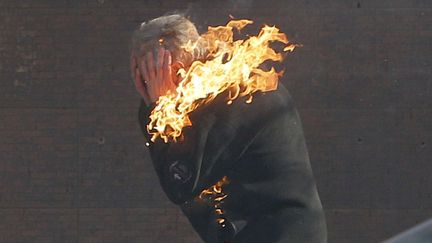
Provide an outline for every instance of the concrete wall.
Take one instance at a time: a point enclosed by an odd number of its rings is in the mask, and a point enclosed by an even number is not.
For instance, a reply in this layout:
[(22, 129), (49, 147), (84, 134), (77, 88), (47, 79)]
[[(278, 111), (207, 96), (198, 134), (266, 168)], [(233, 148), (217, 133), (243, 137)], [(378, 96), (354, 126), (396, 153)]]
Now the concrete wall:
[(139, 97), (130, 78), (128, 67), (128, 43), (131, 31), (143, 21), (159, 16), (169, 11), (187, 9), (201, 31), (209, 25), (224, 24), (228, 19), (228, 14), (253, 19), (258, 27), (264, 23), (278, 25), (292, 40), (305, 45), (288, 56), (284, 64), (287, 77), (283, 80), (293, 96), (302, 119), (313, 168), (328, 222), (329, 242), (378, 242), (432, 216), (432, 124), (432, 79), (432, 2), (428, 0), (367, 0), (221, 1), (214, 3), (203, 1), (124, 1), (102, 0), (72, 1), (68, 0), (22, 1), (0, 0), (0, 242), (199, 242), (199, 238), (177, 208), (168, 202), (159, 185), (140, 132), (137, 117)]

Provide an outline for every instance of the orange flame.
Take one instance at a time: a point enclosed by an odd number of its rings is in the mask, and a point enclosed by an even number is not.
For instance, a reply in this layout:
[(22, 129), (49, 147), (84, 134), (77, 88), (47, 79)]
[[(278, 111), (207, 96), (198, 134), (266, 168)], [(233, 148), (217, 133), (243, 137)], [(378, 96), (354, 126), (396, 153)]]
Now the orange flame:
[(219, 94), (227, 90), (229, 94), (227, 103), (230, 104), (238, 97), (249, 95), (247, 103), (252, 102), (252, 93), (259, 91), (270, 91), (276, 89), (279, 78), (284, 72), (278, 72), (272, 67), (270, 71), (264, 71), (258, 66), (267, 60), (282, 61), (283, 55), (278, 53), (269, 46), (270, 42), (283, 42), (286, 46), (283, 51), (293, 51), (297, 45), (290, 44), (285, 34), (280, 32), (278, 28), (265, 25), (257, 36), (252, 36), (244, 40), (233, 40), (233, 28), (240, 30), (254, 21), (248, 20), (230, 20), (226, 26), (208, 27), (208, 31), (200, 36), (200, 40), (182, 47), (187, 51), (191, 51), (198, 45), (204, 45), (208, 53), (205, 62), (194, 61), (188, 70), (180, 69), (178, 73), (182, 78), (175, 92), (168, 92), (157, 100), (156, 105), (150, 116), (150, 122), (147, 126), (147, 130), (152, 136), (153, 143), (159, 136), (166, 143), (171, 140), (176, 141), (181, 134), (184, 127), (192, 125), (188, 115), (199, 106), (211, 101)]
[[(214, 185), (209, 188), (204, 190), (200, 193), (199, 198), (203, 199), (206, 195), (217, 195), (222, 193), (222, 186), (228, 184), (229, 182), (228, 178), (229, 177), (225, 176), (223, 178)], [(224, 199), (227, 195), (221, 195), (223, 196), (219, 196), (214, 199), (216, 201), (220, 201)]]
[(222, 187), (230, 182), (227, 176), (225, 176), (215, 184), (209, 188), (202, 191), (198, 197), (198, 199), (205, 200), (213, 204), (214, 208), (214, 212), (218, 215), (218, 218), (216, 218), (216, 222), (223, 227), (225, 227), (225, 221), (227, 221), (223, 218), (224, 212), (221, 206), (223, 206), (221, 204), (223, 201), (228, 195), (223, 192), (222, 191)]

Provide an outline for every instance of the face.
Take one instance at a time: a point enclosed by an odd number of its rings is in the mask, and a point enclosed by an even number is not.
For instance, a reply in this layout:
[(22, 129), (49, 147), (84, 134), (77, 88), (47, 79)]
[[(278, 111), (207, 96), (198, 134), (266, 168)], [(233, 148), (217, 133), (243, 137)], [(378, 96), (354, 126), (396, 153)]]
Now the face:
[[(180, 81), (181, 81), (181, 77), (177, 72), (182, 68), (184, 68), (187, 72), (187, 70), (190, 65), (190, 55), (186, 54), (180, 50), (172, 47), (173, 46), (167, 45), (156, 45), (152, 47), (153, 56), (157, 58), (154, 59), (154, 63), (157, 63), (158, 51), (159, 47), (161, 47), (161, 46), (165, 49), (170, 51), (172, 63), (171, 64), (172, 80), (177, 87)], [(150, 49), (149, 46), (143, 46), (141, 50), (143, 54), (148, 52), (144, 51)], [(145, 57), (145, 54), (141, 55)]]

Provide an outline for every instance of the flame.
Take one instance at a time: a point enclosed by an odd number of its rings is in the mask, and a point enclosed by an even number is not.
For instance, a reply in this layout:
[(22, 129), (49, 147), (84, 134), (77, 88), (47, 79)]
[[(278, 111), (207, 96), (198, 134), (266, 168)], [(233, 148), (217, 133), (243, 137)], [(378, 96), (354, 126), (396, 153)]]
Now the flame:
[(225, 219), (223, 218), (218, 218), (217, 221), (220, 225), (221, 224), (225, 222)]
[(293, 51), (298, 45), (290, 44), (285, 34), (280, 32), (278, 28), (266, 25), (262, 28), (257, 36), (252, 36), (244, 40), (233, 40), (233, 28), (240, 30), (254, 21), (249, 20), (231, 20), (224, 26), (208, 27), (208, 31), (200, 36), (197, 42), (190, 42), (182, 48), (190, 52), (198, 45), (204, 45), (207, 51), (206, 62), (194, 61), (188, 70), (182, 69), (178, 71), (182, 79), (174, 92), (168, 91), (166, 95), (159, 97), (150, 115), (150, 122), (147, 126), (147, 130), (152, 136), (151, 141), (154, 142), (158, 136), (166, 143), (171, 140), (176, 142), (181, 135), (184, 127), (193, 125), (188, 115), (198, 107), (211, 101), (219, 94), (227, 90), (229, 95), (227, 104), (231, 104), (233, 100), (239, 97), (248, 95), (247, 103), (252, 102), (252, 93), (259, 91), (270, 91), (276, 89), (279, 77), (283, 75), (283, 71), (277, 73), (273, 67), (268, 71), (260, 69), (259, 65), (268, 60), (275, 61), (283, 61), (283, 53), (278, 53), (268, 45), (272, 42), (280, 42), (286, 45), (284, 51)]
[(225, 223), (224, 212), (221, 205), (223, 203), (223, 199), (225, 199), (228, 195), (222, 192), (222, 187), (230, 182), (227, 176), (225, 176), (215, 184), (209, 188), (202, 191), (198, 197), (198, 199), (199, 199), (210, 202), (210, 203), (214, 204), (213, 207), (215, 208), (214, 211), (218, 217), (216, 221), (221, 227), (225, 227)]
[[(222, 186), (228, 184), (229, 182), (229, 181), (227, 176), (225, 176), (214, 185), (209, 188), (202, 191), (199, 196), (200, 199), (204, 199), (205, 196), (210, 195), (215, 195), (222, 194)], [(223, 195), (215, 198), (215, 201), (220, 201), (224, 199), (227, 195)]]

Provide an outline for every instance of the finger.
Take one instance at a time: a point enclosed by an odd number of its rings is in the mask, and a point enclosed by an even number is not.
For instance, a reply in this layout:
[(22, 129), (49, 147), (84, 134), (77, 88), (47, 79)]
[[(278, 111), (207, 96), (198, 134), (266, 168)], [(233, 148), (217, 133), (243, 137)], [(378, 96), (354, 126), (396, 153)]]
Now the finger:
[(158, 82), (159, 82), (163, 81), (164, 75), (163, 71), (164, 65), (164, 58), (165, 52), (164, 48), (158, 48), (158, 56), (157, 61), (158, 59), (156, 71), (157, 73), (157, 78)]
[(144, 81), (150, 82), (149, 81), (150, 79), (148, 74), (147, 67), (145, 60), (146, 59), (142, 59), (140, 62), (139, 68), (141, 72), (142, 76), (143, 74)]
[(142, 80), (140, 72), (138, 68), (136, 68), (135, 71), (135, 76), (134, 74), (135, 78), (134, 80), (135, 82), (135, 86), (137, 90), (141, 95), (142, 97), (144, 93), (146, 89), (146, 88)]
[(146, 86), (146, 91), (149, 97), (152, 101), (154, 101), (155, 93), (155, 85), (157, 85), (158, 84), (154, 82), (154, 79), (151, 79), (148, 73), (149, 73), (148, 68), (147, 62), (143, 59), (142, 61), (141, 59), (141, 65), (140, 63), (141, 69), (142, 75), (143, 75)]
[(174, 85), (172, 78), (172, 68), (171, 66), (172, 62), (172, 58), (169, 50), (165, 50), (164, 61), (164, 68), (163, 66), (164, 74), (164, 79), (169, 89), (172, 89)]
[(138, 68), (135, 68), (135, 75), (134, 73), (135, 79), (135, 87), (138, 92), (142, 96), (144, 96), (145, 92), (146, 89), (144, 84), (141, 78), (141, 76), (140, 72)]
[(137, 90), (140, 94), (141, 96), (144, 100), (146, 104), (150, 104), (150, 101), (149, 96), (146, 89), (145, 85), (141, 77), (140, 70), (137, 68), (135, 68), (135, 85)]
[(153, 82), (155, 80), (156, 74), (155, 76), (155, 71), (153, 54), (151, 51), (147, 53), (146, 58), (147, 56), (146, 62), (147, 66), (147, 70), (149, 78), (148, 82), (149, 81)]
[(157, 82), (155, 82), (155, 79), (150, 77), (149, 72), (149, 66), (147, 61), (143, 60), (141, 66), (143, 66), (143, 74), (144, 78), (146, 81), (146, 89), (150, 99), (152, 100), (150, 101), (155, 101), (156, 94)]

